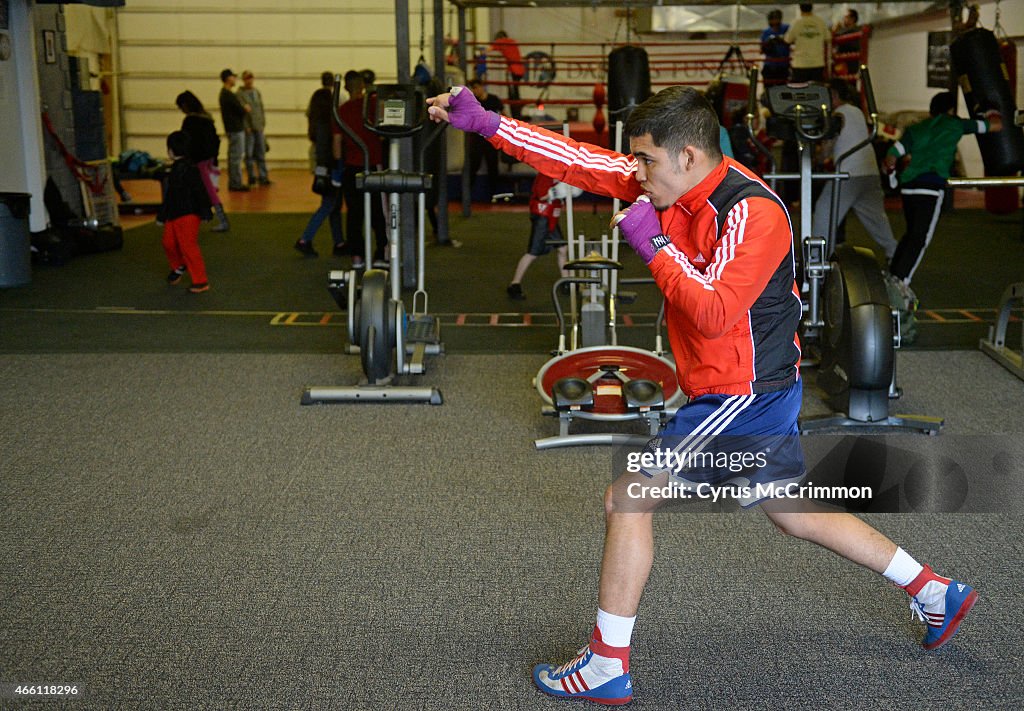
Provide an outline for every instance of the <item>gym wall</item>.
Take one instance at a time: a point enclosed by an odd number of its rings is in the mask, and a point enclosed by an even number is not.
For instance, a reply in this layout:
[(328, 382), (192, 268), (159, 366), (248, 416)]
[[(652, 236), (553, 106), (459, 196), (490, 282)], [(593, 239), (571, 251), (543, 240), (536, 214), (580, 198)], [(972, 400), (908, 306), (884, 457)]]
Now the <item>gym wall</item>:
[[(940, 90), (928, 87), (926, 77), (927, 32), (948, 30), (950, 25), (948, 12), (937, 11), (924, 17), (881, 26), (874, 31), (870, 43), (869, 63), (878, 105), (881, 111), (918, 110), (927, 111), (931, 97)], [(1010, 37), (1024, 36), (1024, 0), (1002, 0), (1001, 5), (1000, 23)], [(984, 169), (976, 140), (972, 138), (964, 138), (958, 146), (969, 176), (982, 176)], [(992, 30), (995, 23), (995, 2), (980, 5), (980, 24)], [(1017, 107), (1024, 107), (1024, 76), (1018, 70)], [(1018, 43), (1018, 64), (1024, 54), (1024, 44)], [(963, 96), (959, 94), (960, 116), (964, 115)]]
[[(175, 95), (188, 88), (200, 98), (222, 131), (217, 98), (221, 87), (219, 72), (228, 67), (240, 75), (244, 69), (253, 70), (267, 110), (268, 161), (272, 167), (308, 167), (308, 147), (305, 111), (311, 94), (320, 86), (320, 75), (324, 70), (342, 74), (349, 69), (373, 68), (379, 83), (394, 82), (397, 75), (394, 3), (388, 0), (302, 0), (185, 0), (172, 4), (151, 0), (133, 0), (115, 14), (119, 41), (122, 150), (133, 147), (163, 157), (165, 135), (180, 126), (182, 116), (174, 104)], [(432, 0), (409, 0), (410, 55), (413, 66), (420, 54), (420, 5), (426, 6), (426, 56), (432, 66)], [(458, 34), (454, 12), (445, 12), (445, 35)], [(476, 14), (467, 10), (467, 22)], [(226, 142), (222, 142), (222, 151), (226, 157)]]
[[(317, 88), (320, 71), (372, 67), (382, 82), (395, 80), (395, 25), (392, 1), (356, 0), (348, 4), (327, 0), (294, 1), (186, 0), (174, 7), (151, 0), (134, 0), (113, 14), (120, 62), (120, 113), (112, 153), (135, 147), (162, 157), (164, 135), (180, 126), (180, 114), (173, 105), (174, 96), (186, 88), (196, 92), (221, 124), (216, 99), (220, 86), (217, 75), (223, 67), (254, 70), (268, 109), (269, 160), (273, 166), (307, 166), (308, 142), (305, 137), (305, 109), (310, 94)], [(880, 107), (884, 110), (925, 109), (933, 92), (925, 83), (926, 32), (949, 28), (948, 14), (940, 11), (926, 17), (880, 25), (874, 30), (869, 55)], [(466, 11), (471, 40), (488, 41), (496, 29), (505, 29), (513, 37), (534, 42), (606, 41), (625, 38), (625, 27), (612, 8), (547, 8)], [(433, 0), (410, 0), (410, 56), (413, 63), (419, 55), (419, 14), (422, 2), (426, 7), (427, 55), (431, 54)], [(1024, 35), (1024, 0), (1002, 0), (1001, 23), (1011, 36)], [(980, 156), (973, 141), (963, 141), (961, 148), (970, 173), (981, 172)], [(588, 100), (593, 90), (589, 87), (555, 89), (551, 97)], [(982, 23), (989, 28), (994, 24), (995, 2), (981, 5)], [(818, 7), (825, 19), (833, 22), (846, 8), (842, 5)], [(452, 37), (458, 32), (454, 14), (446, 4), (445, 32)], [(592, 119), (593, 107), (585, 103), (580, 112), (583, 121)], [(787, 17), (796, 16), (796, 5), (783, 5)]]

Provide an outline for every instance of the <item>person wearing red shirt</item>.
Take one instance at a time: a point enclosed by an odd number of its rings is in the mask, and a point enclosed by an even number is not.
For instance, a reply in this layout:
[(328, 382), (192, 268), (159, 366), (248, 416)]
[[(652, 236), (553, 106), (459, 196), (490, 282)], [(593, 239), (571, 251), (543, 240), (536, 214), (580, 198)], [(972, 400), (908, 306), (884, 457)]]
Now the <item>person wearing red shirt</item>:
[[(353, 256), (353, 266), (357, 268), (365, 263), (364, 216), (363, 192), (356, 187), (356, 174), (364, 170), (364, 153), (355, 142), (336, 125), (332, 123), (333, 130), (342, 136), (342, 159), (345, 167), (342, 182), (342, 191), (347, 208), (346, 231)], [(344, 86), (350, 98), (338, 108), (339, 118), (362, 139), (369, 152), (370, 170), (379, 170), (383, 163), (383, 149), (380, 137), (365, 127), (363, 119), (363, 108), (365, 93), (365, 84), (362, 73), (350, 69), (344, 76)], [(371, 223), (376, 242), (373, 260), (375, 264), (381, 264), (385, 258), (387, 239), (383, 206), (380, 195), (371, 195)]]
[(526, 72), (518, 42), (509, 36), (504, 30), (496, 33), (489, 50), (499, 52), (505, 60), (508, 78), (512, 83), (508, 87), (508, 96), (512, 117), (521, 118), (522, 105), (518, 103), (520, 99), (519, 88), (515, 82), (523, 81)]
[[(756, 174), (720, 152), (718, 118), (710, 104), (693, 88), (674, 86), (657, 93), (634, 110), (625, 126), (631, 153), (624, 155), (484, 110), (465, 86), (428, 100), (430, 117), (487, 137), (495, 146), (553, 178), (593, 193), (634, 202), (613, 218), (626, 241), (649, 268), (666, 301), (666, 321), (679, 381), (689, 400), (642, 451), (629, 453), (626, 471), (606, 489), (604, 550), (600, 575), (596, 626), (588, 643), (564, 665), (537, 664), (532, 677), (540, 691), (561, 698), (583, 698), (607, 704), (625, 704), (633, 698), (629, 646), (639, 602), (653, 563), (653, 512), (665, 497), (685, 499), (716, 492), (746, 507), (758, 505), (780, 531), (817, 544), (879, 574), (909, 593), (911, 610), (929, 626), (922, 645), (933, 650), (949, 641), (978, 596), (968, 584), (938, 576), (864, 521), (850, 514), (824, 510), (796, 497), (805, 472), (797, 421), (802, 398), (798, 328), (802, 308), (796, 283), (792, 227), (784, 204)], [(748, 599), (734, 601), (748, 610)]]

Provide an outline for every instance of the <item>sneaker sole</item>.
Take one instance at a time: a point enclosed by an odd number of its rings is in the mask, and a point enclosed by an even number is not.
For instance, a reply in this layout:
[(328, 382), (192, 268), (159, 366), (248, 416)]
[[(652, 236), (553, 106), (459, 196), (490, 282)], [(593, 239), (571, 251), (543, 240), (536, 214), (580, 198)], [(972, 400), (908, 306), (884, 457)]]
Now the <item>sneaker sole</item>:
[(960, 623), (973, 607), (977, 600), (978, 596), (976, 591), (972, 591), (964, 601), (957, 612), (954, 616), (946, 630), (936, 641), (930, 644), (923, 644), (924, 649), (928, 651), (932, 651), (941, 647), (949, 641), (954, 636), (958, 629)]
[(553, 697), (562, 699), (573, 700), (587, 701), (609, 706), (621, 706), (629, 704), (632, 700), (632, 696), (619, 699), (612, 699), (573, 694), (559, 693), (554, 690), (546, 690), (540, 684), (538, 688), (541, 692)]

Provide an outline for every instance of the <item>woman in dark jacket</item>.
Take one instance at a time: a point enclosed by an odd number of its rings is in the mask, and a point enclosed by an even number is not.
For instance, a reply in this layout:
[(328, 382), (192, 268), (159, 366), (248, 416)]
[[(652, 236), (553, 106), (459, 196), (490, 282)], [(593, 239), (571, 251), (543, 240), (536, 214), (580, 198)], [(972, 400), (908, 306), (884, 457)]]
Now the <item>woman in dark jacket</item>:
[(189, 154), (187, 158), (196, 165), (202, 178), (218, 221), (212, 229), (217, 232), (226, 232), (230, 227), (218, 193), (217, 183), (220, 173), (217, 163), (220, 141), (213, 118), (207, 113), (200, 100), (190, 91), (184, 91), (176, 97), (176, 105), (185, 115), (180, 129), (189, 136)]

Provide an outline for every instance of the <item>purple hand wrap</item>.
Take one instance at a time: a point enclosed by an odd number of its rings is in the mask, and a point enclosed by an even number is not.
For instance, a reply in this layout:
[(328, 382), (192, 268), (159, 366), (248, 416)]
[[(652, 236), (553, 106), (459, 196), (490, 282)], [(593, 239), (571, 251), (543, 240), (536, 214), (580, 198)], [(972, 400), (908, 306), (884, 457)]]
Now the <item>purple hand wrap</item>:
[(663, 245), (655, 244), (654, 238), (662, 236), (662, 230), (656, 210), (647, 196), (641, 195), (631, 206), (624, 211), (623, 215), (616, 223), (625, 239), (646, 264), (650, 264), (656, 254)]
[(498, 130), (500, 123), (500, 115), (494, 112), (485, 110), (471, 91), (465, 85), (452, 88), (448, 109), (448, 121), (453, 127), (463, 131), (476, 133), (486, 138), (492, 137)]

